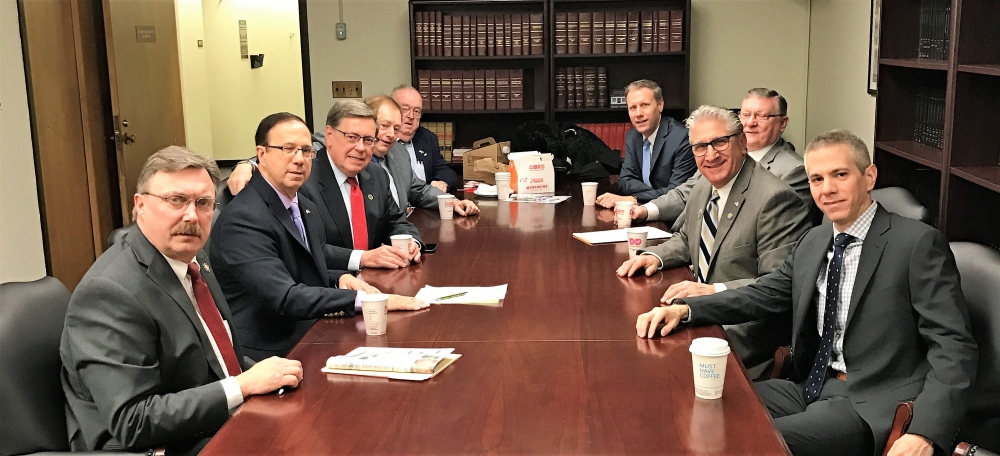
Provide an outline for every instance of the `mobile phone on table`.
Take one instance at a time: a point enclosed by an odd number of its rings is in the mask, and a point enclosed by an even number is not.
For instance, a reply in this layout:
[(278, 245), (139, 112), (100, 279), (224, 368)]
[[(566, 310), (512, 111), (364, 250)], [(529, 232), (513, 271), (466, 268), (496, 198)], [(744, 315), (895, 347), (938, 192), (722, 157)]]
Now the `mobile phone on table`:
[(424, 244), (422, 251), (424, 253), (431, 253), (435, 252), (438, 246), (436, 243), (426, 243), (428, 244)]

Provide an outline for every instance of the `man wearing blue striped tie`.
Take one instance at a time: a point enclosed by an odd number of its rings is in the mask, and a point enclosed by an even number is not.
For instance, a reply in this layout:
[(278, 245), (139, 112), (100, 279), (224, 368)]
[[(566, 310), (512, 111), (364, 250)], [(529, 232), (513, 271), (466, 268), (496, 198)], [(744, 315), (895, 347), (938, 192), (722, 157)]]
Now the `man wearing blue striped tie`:
[[(686, 121), (693, 154), (702, 176), (692, 189), (682, 217), (685, 222), (681, 229), (665, 242), (624, 263), (617, 271), (619, 276), (631, 276), (642, 269), (648, 276), (660, 269), (691, 265), (696, 280), (680, 282), (667, 289), (660, 302), (668, 302), (672, 299), (711, 294), (722, 290), (744, 286), (776, 269), (786, 258), (797, 240), (810, 226), (809, 209), (790, 186), (747, 157), (746, 137), (738, 117), (727, 109), (708, 105), (697, 108)], [(780, 316), (726, 327), (731, 346), (747, 367), (752, 377), (756, 378), (769, 369), (776, 348), (790, 343), (790, 317)]]

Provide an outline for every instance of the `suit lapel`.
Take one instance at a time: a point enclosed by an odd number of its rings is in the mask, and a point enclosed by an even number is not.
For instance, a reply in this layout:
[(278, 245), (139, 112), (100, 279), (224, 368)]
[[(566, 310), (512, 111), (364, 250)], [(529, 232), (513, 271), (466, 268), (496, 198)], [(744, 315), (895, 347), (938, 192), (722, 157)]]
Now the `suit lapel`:
[[(321, 189), (320, 193), (323, 201), (317, 201), (316, 204), (323, 204), (329, 211), (332, 219), (342, 237), (340, 245), (355, 249), (353, 245), (352, 229), (350, 225), (350, 218), (344, 203), (343, 195), (327, 155), (320, 154), (315, 158), (313, 168), (319, 172), (318, 178)], [(327, 240), (334, 244), (335, 240)]]
[(296, 226), (295, 226), (290, 213), (276, 192), (261, 174), (255, 174), (250, 182), (268, 206), (272, 213), (279, 222), (286, 230), (291, 237), (296, 240), (297, 244), (303, 248), (308, 250), (309, 248), (302, 240)]
[(738, 174), (735, 179), (728, 198), (724, 207), (719, 207), (719, 224), (716, 235), (712, 255), (710, 259), (709, 270), (711, 271), (715, 263), (719, 249), (736, 220), (746, 198), (746, 193), (749, 189), (754, 169), (754, 163), (752, 159), (747, 158)]
[[(226, 378), (219, 361), (214, 354), (211, 343), (198, 316), (193, 303), (173, 270), (162, 255), (138, 229), (129, 233), (126, 239), (132, 247), (139, 262), (147, 267), (146, 276), (167, 294), (188, 318), (197, 333), (208, 363), (219, 379)], [(222, 294), (214, 294), (220, 290), (211, 290), (214, 296), (222, 296)]]
[(693, 216), (689, 216), (683, 228), (687, 232), (690, 255), (690, 260), (695, 269), (694, 270), (697, 274), (697, 266), (699, 262), (701, 235), (701, 231), (704, 223), (703, 219), (705, 210), (710, 196), (711, 188), (711, 183), (703, 178), (697, 181), (691, 192), (688, 201), (692, 203), (697, 202), (700, 206)]
[(870, 228), (863, 243), (861, 255), (859, 260), (858, 269), (851, 295), (850, 304), (847, 317), (847, 325), (849, 326), (852, 317), (856, 310), (861, 297), (868, 287), (881, 258), (887, 238), (886, 234), (890, 228), (890, 221), (889, 214), (883, 208), (878, 207)]
[(307, 233), (309, 249), (318, 270), (324, 272), (327, 268), (323, 251), (325, 241), (325, 230), (322, 223), (322, 220), (316, 211), (317, 209), (314, 203), (303, 195), (299, 193), (299, 205), (303, 219), (304, 227)]
[[(652, 181), (652, 176), (655, 172), (655, 165), (664, 148), (668, 136), (670, 132), (670, 125), (667, 118), (661, 117), (660, 124), (658, 128), (656, 142), (653, 147), (651, 152), (650, 173), (650, 178)], [(640, 146), (642, 138), (640, 134)]]
[(783, 148), (784, 148), (785, 142), (783, 138), (779, 138), (774, 144), (771, 148), (761, 159), (759, 163), (761, 166), (768, 170), (770, 170), (772, 164), (778, 152)]
[(805, 280), (798, 292), (798, 295), (793, 297), (793, 305), (795, 310), (793, 320), (802, 322), (801, 328), (807, 328), (812, 327), (805, 320), (810, 307), (816, 305), (812, 298), (816, 293), (816, 283), (819, 277), (821, 267), (825, 264), (827, 255), (833, 243), (833, 229), (828, 222), (817, 228), (819, 232), (817, 236), (810, 236), (808, 242), (804, 241), (795, 252), (796, 256), (802, 255), (804, 259), (800, 262), (796, 262), (795, 267), (802, 265), (804, 269), (801, 276)]

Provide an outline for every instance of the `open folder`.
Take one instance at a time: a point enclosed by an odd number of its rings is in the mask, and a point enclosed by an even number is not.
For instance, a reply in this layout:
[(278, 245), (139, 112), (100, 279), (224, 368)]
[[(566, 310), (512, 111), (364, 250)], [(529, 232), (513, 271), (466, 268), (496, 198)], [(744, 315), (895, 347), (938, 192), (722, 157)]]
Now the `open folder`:
[[(625, 228), (621, 229), (580, 233), (573, 233), (573, 237), (589, 245), (623, 242), (627, 242), (628, 238)], [(652, 240), (665, 239), (670, 238), (672, 234), (654, 227), (641, 227), (647, 231), (647, 241)]]
[(505, 297), (507, 290), (507, 284), (490, 287), (437, 287), (426, 285), (417, 292), (415, 298), (426, 302), (430, 304), (465, 304), (495, 306), (500, 306), (502, 301)]

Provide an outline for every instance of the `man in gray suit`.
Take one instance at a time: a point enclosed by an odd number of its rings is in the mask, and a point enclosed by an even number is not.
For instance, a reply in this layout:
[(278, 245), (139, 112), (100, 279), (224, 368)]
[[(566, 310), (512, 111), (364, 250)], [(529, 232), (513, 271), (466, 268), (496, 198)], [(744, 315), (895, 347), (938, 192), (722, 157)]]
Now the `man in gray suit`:
[(60, 347), (63, 389), (68, 400), (68, 428), (73, 451), (122, 450), (134, 451), (166, 446), (168, 454), (196, 454), (247, 396), (268, 393), (284, 386), (297, 386), (303, 375), (301, 362), (273, 357), (255, 364), (243, 357), (239, 341), (230, 328), (231, 312), (204, 253), (199, 252), (207, 240), (213, 215), (219, 171), (214, 161), (173, 145), (150, 156), (139, 177), (133, 215), (137, 227), (99, 257), (76, 288), (69, 305)]
[[(658, 269), (692, 265), (697, 280), (680, 282), (668, 288), (660, 302), (668, 302), (672, 299), (711, 294), (723, 290), (744, 286), (776, 269), (786, 258), (798, 238), (809, 228), (808, 209), (792, 189), (753, 160), (746, 157), (746, 139), (737, 116), (727, 109), (706, 105), (695, 110), (687, 120), (693, 152), (702, 177), (691, 190), (690, 202), (682, 215), (683, 228), (666, 241), (627, 261), (617, 271), (619, 276), (631, 276), (643, 268), (648, 276)], [(770, 367), (776, 349), (790, 342), (790, 319), (788, 315), (779, 315), (726, 328), (731, 344), (754, 379)]]
[[(402, 124), (401, 110), (397, 102), (392, 98), (385, 95), (376, 95), (365, 100), (366, 105), (376, 113), (378, 125), (377, 141), (373, 147), (372, 161), (381, 166), (388, 173), (391, 193), (398, 206), (404, 210), (411, 205), (417, 207), (438, 210), (438, 196), (447, 194), (435, 186), (428, 184), (413, 172), (408, 152), (403, 144), (397, 141), (399, 130)], [(461, 216), (473, 215), (479, 212), (478, 206), (472, 200), (455, 200), (454, 205), (455, 212)]]
[[(780, 137), (790, 121), (787, 116), (787, 103), (784, 97), (774, 90), (763, 88), (755, 88), (748, 91), (742, 103), (739, 118), (743, 124), (746, 137), (748, 154), (763, 167), (777, 176), (791, 187), (809, 207), (813, 206), (802, 158), (797, 154), (793, 145)], [(632, 217), (637, 220), (659, 220), (674, 224), (673, 230), (681, 229), (679, 216), (683, 210), (691, 190), (700, 177), (701, 173), (695, 173), (688, 181), (646, 204), (636, 207)]]
[(696, 325), (737, 323), (777, 315), (793, 315), (792, 362), (794, 370), (789, 380), (775, 379), (756, 384), (757, 390), (792, 452), (797, 455), (881, 455), (888, 437), (896, 406), (903, 401), (914, 401), (913, 416), (906, 434), (894, 442), (889, 456), (950, 454), (956, 432), (967, 407), (975, 380), (978, 355), (955, 261), (944, 235), (934, 228), (886, 211), (870, 198), (877, 174), (863, 141), (847, 131), (832, 131), (813, 139), (804, 156), (814, 200), (831, 222), (809, 230), (798, 242), (790, 256), (778, 269), (748, 286), (710, 296), (675, 299), (670, 306), (659, 307), (637, 317), (636, 330), (639, 337), (653, 337), (660, 322), (666, 323), (659, 334), (666, 335), (680, 322)]

